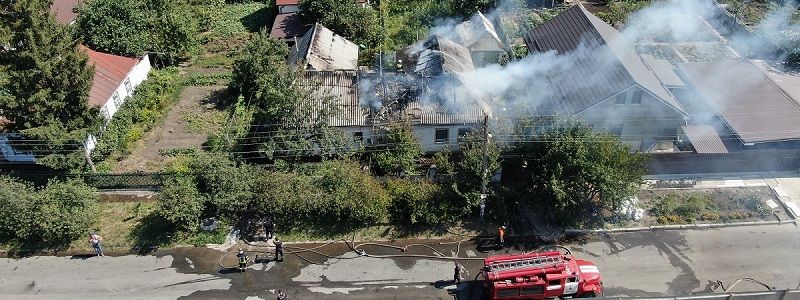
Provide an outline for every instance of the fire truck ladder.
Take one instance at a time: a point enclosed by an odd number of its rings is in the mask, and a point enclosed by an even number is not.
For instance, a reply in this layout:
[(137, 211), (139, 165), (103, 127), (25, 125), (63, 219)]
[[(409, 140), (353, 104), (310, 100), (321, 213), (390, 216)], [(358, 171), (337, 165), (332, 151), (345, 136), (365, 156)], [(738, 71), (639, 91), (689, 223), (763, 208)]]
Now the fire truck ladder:
[(533, 268), (542, 268), (553, 265), (559, 264), (563, 262), (561, 256), (552, 256), (548, 257), (541, 257), (518, 260), (505, 262), (499, 262), (488, 266), (489, 272), (498, 272), (512, 270), (516, 269)]

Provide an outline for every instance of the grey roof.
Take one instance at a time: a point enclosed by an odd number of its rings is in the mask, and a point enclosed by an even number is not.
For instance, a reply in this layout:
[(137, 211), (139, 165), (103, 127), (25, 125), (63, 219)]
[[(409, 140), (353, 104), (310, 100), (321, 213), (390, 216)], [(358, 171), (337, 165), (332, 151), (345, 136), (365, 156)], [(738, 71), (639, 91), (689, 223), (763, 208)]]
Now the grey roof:
[(790, 97), (797, 103), (800, 104), (800, 73), (796, 70), (792, 70), (786, 66), (778, 65), (773, 65), (761, 60), (751, 60), (751, 62), (761, 69), (767, 77), (786, 93)]
[(653, 55), (649, 54), (641, 54), (642, 59), (646, 64), (653, 72), (661, 83), (663, 85), (669, 87), (685, 87), (686, 85), (680, 77), (676, 73), (673, 67), (669, 61), (661, 59), (656, 59)]
[(753, 143), (800, 139), (800, 107), (770, 80), (755, 66), (747, 61), (719, 61), (706, 63), (688, 63), (678, 64), (678, 68), (689, 82), (710, 105), (715, 111), (739, 137), (744, 143)]
[(727, 148), (713, 126), (709, 125), (688, 125), (686, 126), (682, 126), (681, 128), (688, 138), (691, 143), (694, 147), (697, 153), (729, 153)]
[(309, 30), (310, 26), (305, 25), (300, 17), (297, 13), (288, 13), (284, 14), (278, 14), (275, 18), (270, 32), (270, 36), (279, 39), (291, 41), (298, 37), (302, 37)]
[(471, 49), (483, 41), (490, 43), (500, 49), (506, 49), (505, 45), (495, 29), (494, 24), (484, 15), (479, 10), (469, 19), (457, 25), (454, 29), (457, 41), (464, 46)]
[(475, 69), (468, 49), (446, 38), (436, 35), (432, 35), (422, 42), (411, 46), (407, 50), (408, 57), (412, 60), (413, 68), (413, 72), (424, 77), (435, 77), (446, 73), (458, 76)]
[(327, 118), (328, 125), (337, 127), (344, 126), (364, 126), (368, 124), (370, 112), (368, 108), (359, 105), (358, 86), (358, 77), (355, 71), (306, 71), (301, 84), (311, 91), (311, 99), (305, 102), (301, 102), (301, 105), (310, 105), (312, 116), (312, 120), (322, 117), (318, 113), (326, 111), (331, 113)]
[[(577, 54), (574, 65), (559, 74), (551, 74), (555, 90), (559, 92), (559, 103), (554, 105), (573, 113), (578, 113), (632, 86), (637, 85), (680, 113), (687, 114), (682, 106), (659, 81), (618, 31), (586, 10), (582, 5), (578, 4), (566, 10), (547, 22), (525, 33), (524, 39), (530, 53), (552, 51), (564, 54), (586, 47), (582, 52)], [(591, 83), (580, 82), (580, 78), (585, 78), (588, 73), (602, 78)]]
[(317, 23), (303, 36), (291, 50), (289, 55), (288, 62), (296, 65), (304, 60), (306, 69), (320, 71), (347, 70), (356, 70), (358, 66), (358, 46), (321, 25)]
[(475, 101), (471, 101), (466, 105), (461, 107), (457, 110), (453, 108), (446, 107), (437, 103), (428, 103), (418, 100), (407, 103), (401, 110), (401, 114), (409, 118), (414, 125), (443, 125), (470, 124), (483, 123), (484, 111), (489, 112), (488, 108)]

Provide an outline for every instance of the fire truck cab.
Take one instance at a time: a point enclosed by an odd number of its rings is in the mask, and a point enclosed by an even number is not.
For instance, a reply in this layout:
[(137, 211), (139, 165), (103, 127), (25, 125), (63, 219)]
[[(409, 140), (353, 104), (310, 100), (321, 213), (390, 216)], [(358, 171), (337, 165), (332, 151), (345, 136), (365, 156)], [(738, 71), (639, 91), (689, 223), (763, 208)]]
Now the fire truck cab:
[(597, 297), (602, 295), (602, 282), (598, 268), (591, 262), (574, 258), (571, 253), (563, 253), (556, 251), (531, 253), (524, 254), (491, 256), (484, 259), (484, 267), (482, 271), (485, 286), (491, 299), (532, 299)]

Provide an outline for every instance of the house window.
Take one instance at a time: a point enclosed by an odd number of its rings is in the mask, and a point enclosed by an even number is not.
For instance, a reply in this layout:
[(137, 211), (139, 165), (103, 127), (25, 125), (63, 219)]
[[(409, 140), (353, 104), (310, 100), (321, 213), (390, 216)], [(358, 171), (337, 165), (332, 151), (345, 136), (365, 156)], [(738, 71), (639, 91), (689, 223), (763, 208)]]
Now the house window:
[(355, 143), (359, 143), (363, 142), (363, 132), (354, 132), (353, 135), (353, 142)]
[(446, 129), (436, 129), (435, 132), (435, 143), (448, 143), (449, 130), (445, 128)]
[(128, 95), (132, 94), (133, 88), (129, 78), (126, 78), (124, 82), (125, 87)]
[(617, 124), (612, 128), (611, 133), (617, 136), (622, 136), (624, 125), (625, 124)]
[(112, 100), (113, 98), (113, 102), (115, 105), (115, 107), (120, 108), (122, 103), (121, 99), (118, 92), (115, 92), (113, 95)]
[(470, 133), (472, 129), (470, 128), (459, 128), (458, 131), (458, 136), (461, 137), (462, 137)]
[(625, 93), (621, 93), (617, 95), (615, 99), (615, 104), (618, 105), (625, 105), (627, 101)]
[(631, 100), (631, 104), (633, 104), (637, 105), (642, 103), (643, 93), (643, 91), (635, 91)]

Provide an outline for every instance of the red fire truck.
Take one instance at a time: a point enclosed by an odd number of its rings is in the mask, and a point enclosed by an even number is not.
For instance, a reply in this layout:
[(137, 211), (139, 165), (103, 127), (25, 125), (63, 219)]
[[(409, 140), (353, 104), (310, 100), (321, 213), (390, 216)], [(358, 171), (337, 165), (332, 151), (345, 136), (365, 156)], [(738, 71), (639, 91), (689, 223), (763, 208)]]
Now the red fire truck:
[(504, 299), (537, 299), (574, 297), (579, 298), (597, 297), (602, 295), (602, 282), (598, 268), (591, 262), (584, 260), (576, 259), (567, 249), (566, 253), (552, 251), (524, 254), (491, 256), (484, 259), (484, 266), (482, 273), (484, 284), (488, 291), (491, 299), (499, 300)]

